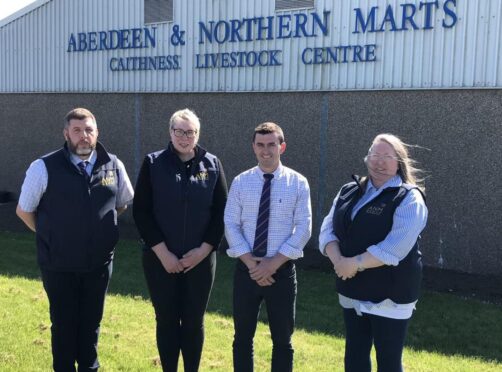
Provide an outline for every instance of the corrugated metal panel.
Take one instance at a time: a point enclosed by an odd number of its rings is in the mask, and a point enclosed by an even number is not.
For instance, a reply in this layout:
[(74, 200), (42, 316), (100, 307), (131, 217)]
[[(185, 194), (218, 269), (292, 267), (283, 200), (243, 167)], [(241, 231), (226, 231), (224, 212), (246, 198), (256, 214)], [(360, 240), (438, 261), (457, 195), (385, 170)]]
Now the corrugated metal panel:
[[(156, 48), (67, 52), (70, 34), (82, 32), (94, 32), (145, 27), (144, 0), (39, 0), (36, 7), (30, 8), (15, 19), (0, 23), (0, 92), (223, 92), (246, 91), (295, 91), (385, 89), (498, 88), (502, 88), (502, 0), (439, 0), (432, 14), (432, 30), (423, 30), (426, 18), (424, 9), (419, 9), (421, 0), (315, 0), (315, 9), (300, 9), (275, 12), (276, 2), (272, 0), (174, 0), (172, 22), (145, 26), (156, 27)], [(269, 40), (211, 43), (201, 37), (199, 21), (208, 27), (211, 22), (238, 20), (253, 19), (257, 17), (274, 17), (274, 38)], [(393, 7), (399, 25), (405, 4), (415, 4), (418, 30), (354, 33), (356, 20), (354, 8), (361, 8), (365, 16), (376, 6), (377, 29), (382, 22), (387, 6)], [(220, 68), (197, 68), (197, 55), (239, 52), (258, 52), (263, 50), (279, 50), (280, 66)], [(347, 63), (303, 64), (301, 55), (305, 48), (322, 48), (324, 55), (338, 47), (338, 56), (343, 55), (343, 46), (376, 44), (376, 62), (351, 62), (355, 48), (344, 48), (350, 54)], [(279, 17), (290, 17), (291, 24), (305, 15), (308, 19), (307, 28), (311, 25), (313, 11), (322, 17), (323, 11), (329, 11), (329, 31), (327, 36), (307, 37), (277, 38)], [(169, 56), (180, 55), (180, 70), (110, 71), (111, 58)], [(458, 21), (453, 28), (442, 28), (443, 21), (452, 22), (442, 9), (445, 4), (456, 11)], [(184, 32), (185, 45), (171, 45), (172, 30), (178, 26)], [(254, 33), (256, 37), (256, 21), (251, 21)], [(309, 59), (314, 54), (308, 49)]]

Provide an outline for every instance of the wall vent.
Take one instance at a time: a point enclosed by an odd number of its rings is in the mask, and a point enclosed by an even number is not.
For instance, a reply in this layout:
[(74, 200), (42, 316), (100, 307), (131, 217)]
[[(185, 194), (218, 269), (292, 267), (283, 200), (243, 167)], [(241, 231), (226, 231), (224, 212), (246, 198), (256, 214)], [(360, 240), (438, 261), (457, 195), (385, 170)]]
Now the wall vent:
[(314, 8), (314, 0), (276, 0), (275, 3), (275, 11), (278, 11), (294, 9), (311, 8)]
[(173, 21), (173, 0), (144, 0), (144, 24), (158, 23)]

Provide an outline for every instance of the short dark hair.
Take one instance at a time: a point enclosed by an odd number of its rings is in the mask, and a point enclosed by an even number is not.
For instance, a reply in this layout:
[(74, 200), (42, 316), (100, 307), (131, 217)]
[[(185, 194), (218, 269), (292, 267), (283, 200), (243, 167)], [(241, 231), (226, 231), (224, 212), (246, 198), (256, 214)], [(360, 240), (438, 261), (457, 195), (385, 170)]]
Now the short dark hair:
[(75, 119), (78, 120), (82, 120), (90, 118), (97, 125), (95, 117), (92, 113), (92, 112), (87, 109), (83, 108), (74, 108), (66, 114), (64, 118), (65, 127), (66, 129), (69, 125), (71, 120)]
[(275, 123), (271, 122), (264, 122), (256, 127), (254, 131), (253, 138), (252, 142), (254, 143), (256, 136), (256, 134), (260, 134), (265, 135), (263, 134), (277, 133), (278, 135), (280, 144), (282, 144), (285, 140), (284, 136), (283, 131), (280, 126)]

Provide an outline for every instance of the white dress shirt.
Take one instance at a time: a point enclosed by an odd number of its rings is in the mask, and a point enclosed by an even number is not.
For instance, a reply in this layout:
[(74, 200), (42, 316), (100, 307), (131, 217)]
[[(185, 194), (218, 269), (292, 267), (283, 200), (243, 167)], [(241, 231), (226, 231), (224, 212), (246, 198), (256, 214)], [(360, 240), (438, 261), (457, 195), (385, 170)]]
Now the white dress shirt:
[[(297, 172), (280, 164), (274, 173), (274, 177), (271, 182), (271, 191), (269, 225), (266, 257), (272, 257), (279, 253), (291, 259), (296, 259), (303, 256), (303, 249), (311, 236), (312, 218), (309, 183), (306, 178)], [(261, 194), (264, 182), (263, 171), (257, 166), (238, 175), (233, 181), (229, 193), (224, 215), (225, 225), (225, 235), (229, 245), (228, 255), (235, 258), (247, 253), (252, 253)]]
[[(22, 186), (18, 204), (22, 211), (29, 212), (35, 212), (43, 195), (47, 189), (48, 181), (48, 173), (44, 162), (41, 158), (32, 162), (26, 173), (25, 179)], [(118, 178), (118, 187), (116, 204), (116, 208), (121, 208), (131, 203), (134, 195), (134, 191), (126, 171), (123, 163), (117, 157), (117, 168), (120, 175)], [(87, 160), (89, 163), (86, 168), (86, 172), (90, 175), (93, 167), (97, 159), (97, 155), (94, 150)], [(80, 169), (77, 164), (81, 162), (81, 158), (71, 153), (70, 159), (77, 169)]]

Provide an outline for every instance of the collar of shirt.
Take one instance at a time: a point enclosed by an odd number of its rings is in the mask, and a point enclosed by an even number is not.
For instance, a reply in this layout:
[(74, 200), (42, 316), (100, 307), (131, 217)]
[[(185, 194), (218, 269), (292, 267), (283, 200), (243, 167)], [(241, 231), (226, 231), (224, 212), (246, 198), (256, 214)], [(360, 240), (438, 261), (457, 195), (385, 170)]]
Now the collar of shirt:
[[(89, 157), (85, 160), (82, 159), (78, 156), (72, 153), (70, 155), (70, 159), (73, 164), (78, 168), (78, 163), (80, 163), (82, 161), (88, 161), (89, 163), (88, 167), (86, 169), (92, 169), (97, 159), (97, 156), (96, 151), (92, 151)], [(89, 167), (90, 164), (90, 168)]]
[(351, 214), (351, 218), (354, 219), (358, 211), (366, 204), (378, 196), (381, 192), (387, 188), (392, 187), (397, 187), (402, 185), (402, 179), (397, 175), (387, 181), (383, 186), (378, 189), (376, 189), (369, 178), (367, 184), (365, 192), (361, 199), (357, 202), (353, 209)]
[(389, 187), (398, 187), (402, 185), (402, 180), (400, 176), (399, 175), (395, 175), (395, 176), (388, 180), (383, 186), (378, 189), (373, 185), (370, 178), (368, 176), (368, 180), (365, 193), (372, 192), (376, 192), (381, 191)]
[[(279, 163), (279, 165), (273, 173), (274, 177), (272, 180), (272, 182), (277, 179), (279, 178), (282, 173), (283, 169), (282, 163)], [(258, 165), (256, 168), (256, 173), (263, 181), (264, 177), (263, 176), (265, 173)]]

